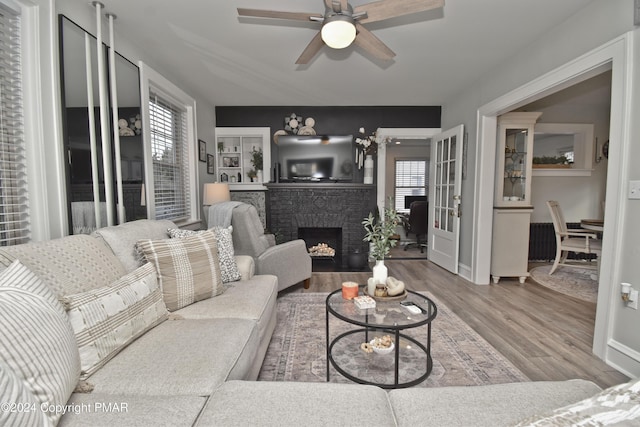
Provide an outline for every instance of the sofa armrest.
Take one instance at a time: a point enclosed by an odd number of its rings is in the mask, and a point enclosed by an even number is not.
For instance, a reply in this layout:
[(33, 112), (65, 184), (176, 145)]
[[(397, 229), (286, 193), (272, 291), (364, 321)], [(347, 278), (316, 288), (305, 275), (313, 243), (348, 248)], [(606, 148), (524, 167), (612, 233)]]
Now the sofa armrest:
[(247, 255), (236, 255), (235, 258), (237, 265), (241, 275), (241, 280), (248, 280), (252, 278), (255, 274), (255, 263), (253, 258)]
[(278, 284), (279, 290), (285, 289), (311, 277), (312, 267), (311, 257), (309, 255), (304, 241), (300, 239), (273, 246), (264, 251), (257, 259), (256, 268), (257, 274), (271, 274), (278, 277)]

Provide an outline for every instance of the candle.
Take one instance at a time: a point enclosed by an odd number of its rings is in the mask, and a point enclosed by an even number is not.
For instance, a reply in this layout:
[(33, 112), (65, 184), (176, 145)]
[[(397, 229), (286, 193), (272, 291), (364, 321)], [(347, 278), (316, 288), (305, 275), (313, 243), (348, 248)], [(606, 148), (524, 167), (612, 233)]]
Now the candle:
[(357, 296), (358, 296), (358, 284), (355, 282), (343, 282), (342, 285), (342, 297), (345, 299), (350, 300)]

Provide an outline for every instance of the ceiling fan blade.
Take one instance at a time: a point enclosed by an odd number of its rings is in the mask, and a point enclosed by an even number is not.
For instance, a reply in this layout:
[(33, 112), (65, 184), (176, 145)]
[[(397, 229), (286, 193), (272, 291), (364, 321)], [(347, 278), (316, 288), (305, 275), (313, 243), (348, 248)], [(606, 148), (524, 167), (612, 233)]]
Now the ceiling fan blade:
[(323, 18), (323, 15), (315, 13), (309, 13), (287, 12), (266, 10), (256, 9), (238, 8), (237, 11), (240, 16), (253, 17), (258, 17), (280, 19), (294, 20), (307, 21), (312, 21), (311, 17), (318, 18)]
[(354, 14), (366, 12), (368, 17), (358, 20), (362, 23), (370, 23), (388, 19), (395, 17), (411, 14), (438, 8), (444, 6), (444, 0), (380, 0), (354, 7)]
[(297, 58), (296, 64), (305, 64), (309, 63), (312, 58), (317, 54), (324, 45), (324, 43), (321, 37), (321, 33), (319, 31), (316, 35), (307, 46), (298, 59)]
[(388, 61), (397, 55), (385, 44), (371, 32), (368, 30), (358, 22), (356, 22), (356, 28), (358, 32), (354, 44), (362, 48), (369, 53), (379, 59)]

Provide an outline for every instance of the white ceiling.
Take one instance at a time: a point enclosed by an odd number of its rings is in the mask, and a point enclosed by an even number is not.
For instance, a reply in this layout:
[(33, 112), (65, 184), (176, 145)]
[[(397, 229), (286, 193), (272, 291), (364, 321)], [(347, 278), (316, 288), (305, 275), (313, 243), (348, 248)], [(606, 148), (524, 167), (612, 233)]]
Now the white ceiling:
[[(377, 63), (356, 47), (335, 51), (326, 47), (306, 66), (295, 65), (295, 61), (320, 26), (315, 23), (237, 17), (237, 7), (320, 13), (324, 11), (324, 0), (181, 0), (102, 0), (106, 11), (118, 15), (115, 25), (117, 38), (125, 38), (151, 58), (157, 68), (185, 90), (215, 105), (442, 105), (481, 76), (536, 40), (541, 35), (564, 21), (593, 0), (446, 0), (444, 8), (372, 24), (366, 26), (398, 55), (392, 63)], [(81, 7), (87, 7), (87, 0), (73, 0)], [(364, 4), (369, 0), (352, 0), (352, 6)]]

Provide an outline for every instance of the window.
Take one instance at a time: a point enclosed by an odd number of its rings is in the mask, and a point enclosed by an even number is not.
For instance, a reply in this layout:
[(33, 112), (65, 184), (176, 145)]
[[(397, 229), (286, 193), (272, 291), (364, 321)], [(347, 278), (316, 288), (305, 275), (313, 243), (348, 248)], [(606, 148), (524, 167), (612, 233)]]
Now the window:
[(196, 119), (196, 107), (194, 99), (141, 61), (140, 68), (142, 99), (147, 101), (142, 104), (145, 178), (147, 199), (145, 200), (149, 219), (168, 219), (183, 227), (199, 223), (200, 215), (198, 185)]
[(190, 193), (187, 162), (188, 154), (188, 143), (186, 139), (186, 114), (177, 107), (153, 93), (149, 102), (151, 137), (151, 146), (153, 166), (155, 209), (155, 219), (183, 220), (190, 218), (189, 205)]
[(24, 243), (30, 240), (30, 226), (25, 141), (24, 134), (23, 111), (21, 49), (20, 26), (20, 16), (0, 3), (0, 166), (0, 246), (6, 246)]
[(427, 196), (428, 186), (428, 163), (426, 159), (395, 159), (395, 209), (399, 212), (408, 212), (409, 210), (405, 203), (406, 196)]

